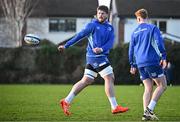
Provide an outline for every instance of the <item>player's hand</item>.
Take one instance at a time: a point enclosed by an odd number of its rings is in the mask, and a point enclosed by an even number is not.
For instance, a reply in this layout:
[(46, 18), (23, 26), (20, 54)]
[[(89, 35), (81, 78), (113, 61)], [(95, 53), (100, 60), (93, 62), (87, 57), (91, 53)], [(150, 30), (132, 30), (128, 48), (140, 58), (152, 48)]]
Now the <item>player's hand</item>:
[(160, 64), (164, 70), (167, 66), (167, 61), (166, 60), (162, 60), (161, 59)]
[(135, 73), (136, 75), (136, 70), (138, 70), (134, 67), (131, 67), (130, 69), (130, 73), (134, 75)]
[(103, 49), (98, 47), (94, 48), (93, 47), (93, 52), (97, 54), (99, 54), (103, 52)]
[(62, 52), (63, 52), (65, 48), (64, 45), (59, 45), (58, 48), (59, 51)]

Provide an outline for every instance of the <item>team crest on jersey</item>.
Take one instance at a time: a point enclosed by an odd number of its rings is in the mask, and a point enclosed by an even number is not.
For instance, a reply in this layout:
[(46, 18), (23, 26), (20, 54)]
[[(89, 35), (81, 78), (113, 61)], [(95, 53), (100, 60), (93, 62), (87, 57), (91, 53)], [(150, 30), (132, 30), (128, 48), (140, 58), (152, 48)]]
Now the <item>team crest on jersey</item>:
[(110, 27), (108, 27), (107, 30), (110, 31), (113, 29)]

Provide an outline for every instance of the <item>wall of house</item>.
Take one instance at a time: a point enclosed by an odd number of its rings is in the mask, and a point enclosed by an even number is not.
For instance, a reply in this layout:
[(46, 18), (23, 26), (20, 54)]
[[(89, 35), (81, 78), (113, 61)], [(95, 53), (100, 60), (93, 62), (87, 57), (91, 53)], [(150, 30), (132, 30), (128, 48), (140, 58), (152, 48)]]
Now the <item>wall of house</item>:
[[(167, 22), (166, 28), (167, 28), (166, 32), (173, 35), (180, 37), (180, 19), (171, 19), (157, 18), (153, 18), (152, 20), (162, 20)], [(132, 19), (128, 18), (129, 19), (125, 19), (124, 26), (124, 42), (126, 43), (130, 41), (131, 39), (131, 35), (133, 31), (138, 25), (136, 21), (136, 19)], [(151, 22), (151, 19), (149, 21)]]
[(167, 33), (169, 33), (180, 37), (180, 19), (168, 19), (167, 22)]
[(14, 32), (12, 27), (11, 24), (7, 23), (7, 21), (5, 21), (5, 18), (1, 18), (0, 16), (0, 47), (18, 47), (18, 45), (19, 47), (18, 42), (17, 42), (12, 38), (14, 37), (15, 39), (14, 33), (12, 32)]
[(43, 39), (47, 39), (51, 41), (56, 44), (57, 44), (71, 37), (81, 30), (87, 23), (91, 21), (91, 18), (77, 18), (76, 21), (76, 32), (49, 32), (49, 18), (30, 18), (29, 20), (28, 18), (27, 25), (27, 33), (30, 33), (37, 34)]
[(126, 43), (130, 41), (131, 39), (131, 35), (134, 30), (138, 25), (136, 21), (136, 19), (125, 19), (124, 22), (125, 26), (124, 24), (124, 42)]

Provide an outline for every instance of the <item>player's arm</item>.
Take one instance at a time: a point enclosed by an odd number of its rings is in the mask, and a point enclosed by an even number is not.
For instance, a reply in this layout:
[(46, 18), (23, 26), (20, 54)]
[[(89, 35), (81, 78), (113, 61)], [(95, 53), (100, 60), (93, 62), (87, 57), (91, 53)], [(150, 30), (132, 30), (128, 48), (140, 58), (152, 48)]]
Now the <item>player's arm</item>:
[(165, 51), (164, 41), (161, 35), (160, 31), (156, 26), (154, 29), (154, 39), (156, 42), (159, 50), (161, 54), (161, 58), (160, 65), (164, 68), (166, 68), (167, 64), (166, 57), (166, 49)]
[(89, 35), (93, 30), (93, 25), (94, 24), (90, 23), (88, 24), (87, 24), (85, 28), (77, 34), (64, 45), (64, 48), (67, 48), (75, 44), (80, 41), (81, 41), (81, 39)]
[(131, 67), (130, 68), (130, 72), (131, 74), (135, 74), (137, 69), (136, 66), (137, 68), (134, 55), (134, 39), (132, 34), (131, 39), (131, 40), (129, 44), (129, 54), (128, 52), (129, 58), (129, 62)]
[(112, 27), (111, 30), (112, 28), (111, 33), (109, 36), (109, 38), (107, 42), (101, 47), (103, 52), (105, 52), (113, 48), (114, 40), (114, 31)]
[(66, 43), (65, 45), (60, 45), (58, 46), (58, 50), (62, 52), (63, 50), (71, 46), (80, 41), (82, 41), (80, 40), (90, 34), (93, 30), (93, 25), (94, 24), (90, 23), (88, 24), (87, 24), (85, 28), (74, 36), (74, 37), (67, 42)]

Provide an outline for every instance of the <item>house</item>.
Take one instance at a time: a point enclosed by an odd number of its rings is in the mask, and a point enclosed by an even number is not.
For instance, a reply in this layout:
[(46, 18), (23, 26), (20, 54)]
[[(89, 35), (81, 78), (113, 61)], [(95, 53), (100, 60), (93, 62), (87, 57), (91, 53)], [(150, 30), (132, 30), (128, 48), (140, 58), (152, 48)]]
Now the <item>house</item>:
[[(37, 34), (43, 39), (47, 39), (51, 41), (56, 44), (65, 40), (69, 39), (82, 29), (88, 22), (90, 22), (96, 13), (96, 9), (98, 5), (98, 0), (39, 0), (37, 5), (28, 19), (26, 25), (26, 33), (32, 33)], [(130, 41), (132, 32), (137, 26), (136, 19), (134, 15), (135, 11), (140, 8), (144, 8), (148, 10), (149, 14), (149, 18), (150, 23), (157, 25), (163, 34), (163, 37), (169, 39), (173, 41), (180, 41), (180, 0), (135, 0), (137, 1), (131, 0), (112, 0), (111, 5), (111, 9), (112, 9), (110, 21), (114, 27), (115, 33), (115, 44), (120, 45), (125, 42), (126, 43)], [(0, 30), (0, 41), (2, 39), (1, 35), (3, 35)], [(2, 23), (0, 20), (0, 25)]]
[[(41, 5), (38, 6), (36, 10), (28, 20), (27, 25), (27, 33), (35, 33), (39, 34), (43, 38), (48, 39), (52, 41), (56, 44), (71, 37), (76, 33), (80, 31), (87, 23), (91, 21), (93, 17), (96, 13), (96, 9), (98, 5), (98, 0), (50, 0), (52, 1), (46, 0), (40, 0)], [(115, 29), (115, 39), (116, 45), (120, 45), (121, 43), (126, 42), (125, 43), (130, 41), (132, 31), (137, 27), (136, 19), (134, 15), (135, 11), (140, 8), (144, 8), (148, 10), (149, 14), (149, 18), (150, 23), (156, 24), (163, 34), (163, 37), (167, 38), (173, 41), (180, 41), (180, 0), (135, 0), (137, 1), (130, 0), (112, 0), (111, 6), (112, 10), (112, 15), (111, 22)]]
[(79, 32), (88, 22), (90, 22), (96, 13), (96, 9), (98, 5), (98, 1), (96, 0), (40, 0), (39, 3), (27, 21), (27, 33), (33, 33), (37, 34), (42, 38), (48, 39), (56, 44), (69, 38), (75, 35), (75, 33)]
[[(27, 20), (25, 27), (25, 33), (31, 33), (39, 35), (42, 39), (47, 39), (51, 41), (56, 44), (69, 38), (70, 38), (75, 35), (75, 33), (80, 31), (88, 22), (90, 22), (96, 13), (96, 9), (98, 5), (98, 1), (96, 0), (38, 0), (38, 2), (36, 6), (33, 10), (30, 16)], [(18, 45), (11, 40), (7, 40), (5, 36), (4, 27), (5, 24), (4, 23), (3, 13), (1, 7), (0, 8), (0, 46), (3, 47), (15, 47)]]
[(144, 8), (148, 10), (149, 14), (149, 22), (154, 24), (157, 25), (160, 30), (163, 34), (163, 37), (170, 39), (173, 41), (178, 41), (180, 42), (180, 2), (179, 0), (116, 0), (117, 14), (118, 19), (119, 17), (118, 34), (119, 32), (118, 37), (120, 41), (129, 42), (131, 38), (131, 34), (133, 31), (137, 26), (136, 19), (134, 13), (137, 10), (141, 8)]

